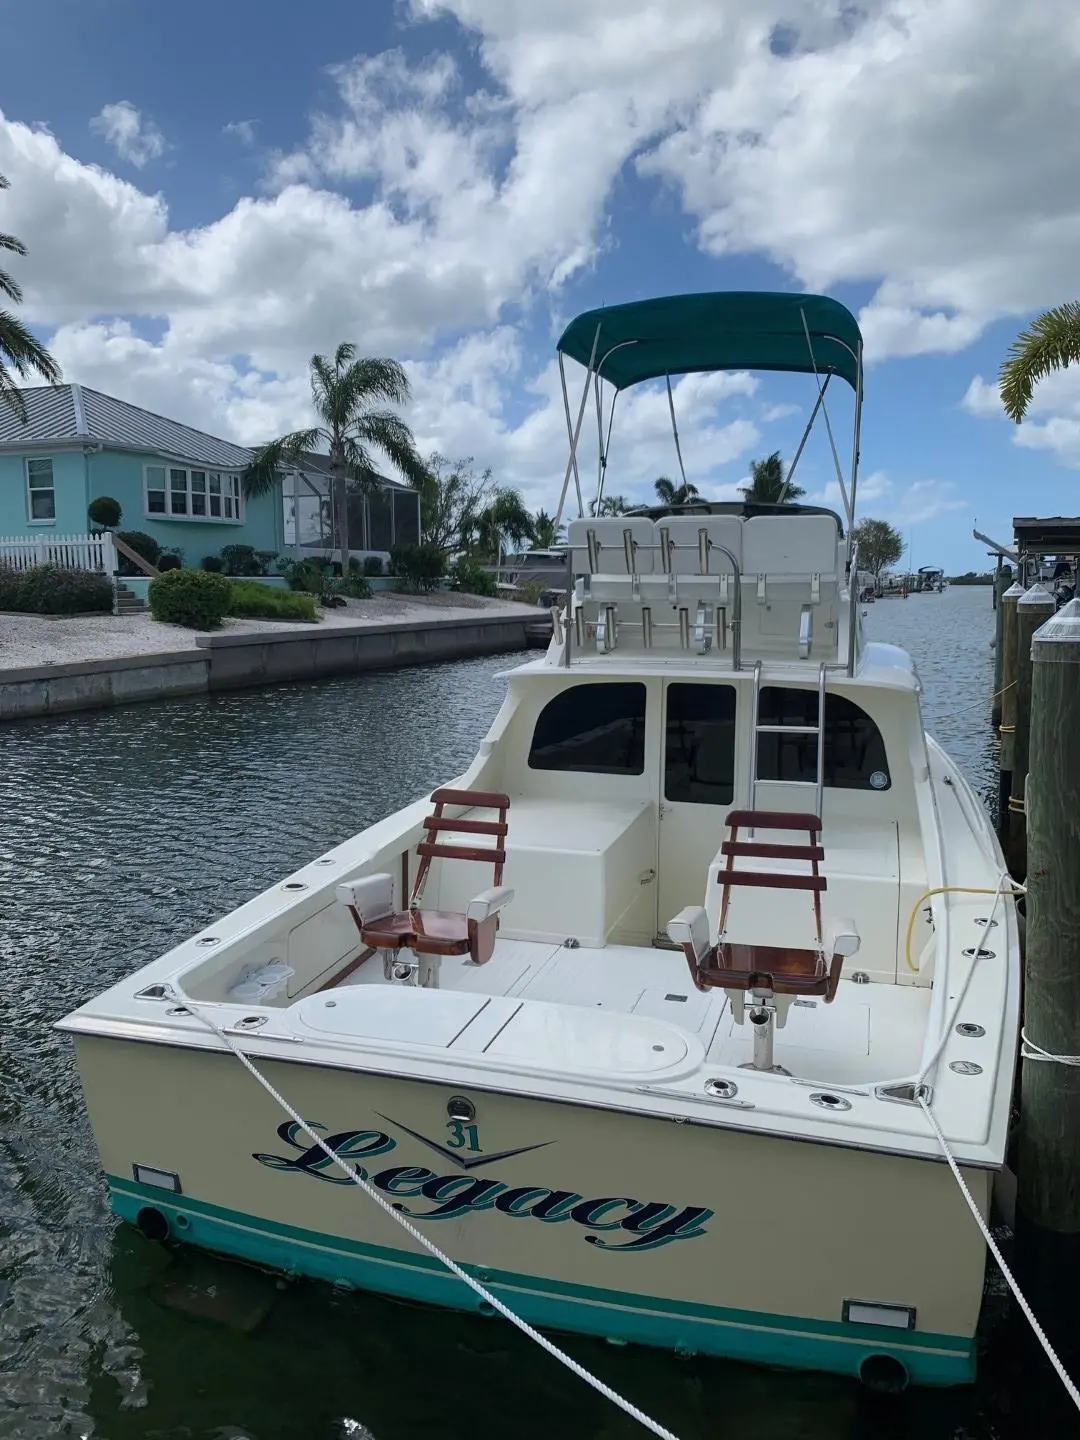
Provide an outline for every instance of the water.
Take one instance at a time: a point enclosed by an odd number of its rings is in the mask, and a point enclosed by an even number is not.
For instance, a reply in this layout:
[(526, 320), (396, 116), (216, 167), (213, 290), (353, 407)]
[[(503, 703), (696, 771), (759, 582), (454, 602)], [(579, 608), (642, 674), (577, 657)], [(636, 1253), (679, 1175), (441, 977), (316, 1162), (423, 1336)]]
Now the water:
[[(645, 1433), (499, 1321), (434, 1312), (314, 1284), (288, 1285), (239, 1266), (190, 1254), (173, 1258), (110, 1220), (68, 1041), (48, 1027), (66, 1011), (291, 869), (464, 768), (501, 699), (504, 685), (492, 677), (515, 656), (0, 726), (0, 1438), (92, 1436), (97, 1440), (412, 1440), (484, 1440), (504, 1436), (615, 1440)], [(975, 1390), (880, 1400), (836, 1377), (774, 1373), (712, 1360), (691, 1360), (569, 1337), (565, 1348), (687, 1440), (729, 1435), (752, 1440), (959, 1440), (1009, 1436), (1016, 1391), (997, 1356)], [(930, 723), (984, 795), (994, 790), (988, 711), (993, 672), (989, 591), (955, 589), (944, 595), (880, 602), (866, 616), (873, 635), (909, 647), (920, 666)], [(210, 1296), (216, 1318), (191, 1313)]]

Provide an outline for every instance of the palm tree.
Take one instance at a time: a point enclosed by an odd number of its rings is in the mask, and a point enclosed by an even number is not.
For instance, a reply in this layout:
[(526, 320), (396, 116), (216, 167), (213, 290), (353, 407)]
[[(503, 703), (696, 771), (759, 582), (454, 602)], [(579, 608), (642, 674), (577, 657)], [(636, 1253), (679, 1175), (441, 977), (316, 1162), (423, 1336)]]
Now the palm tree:
[(348, 342), (338, 345), (332, 360), (316, 353), (310, 361), (312, 396), (319, 425), (287, 434), (259, 448), (242, 477), (246, 495), (255, 496), (271, 492), (282, 470), (302, 468), (305, 455), (325, 445), (329, 450), (332, 500), (343, 575), (348, 571), (349, 547), (347, 497), (349, 487), (371, 490), (379, 483), (371, 451), (380, 450), (409, 482), (420, 488), (428, 474), (416, 450), (413, 435), (407, 424), (394, 411), (372, 408), (373, 400), (403, 405), (410, 397), (409, 381), (402, 367), (392, 359), (369, 357), (356, 359), (356, 347)]
[[(27, 418), (25, 399), (9, 370), (9, 366), (21, 380), (35, 372), (50, 384), (58, 384), (62, 377), (60, 367), (25, 325), (12, 312), (0, 309), (0, 403), (6, 404), (25, 422)], [(0, 270), (0, 294), (17, 304), (22, 302), (22, 291), (17, 282), (6, 271)], [(24, 257), (27, 252), (22, 242), (14, 236), (0, 232), (0, 251), (7, 251)], [(0, 191), (9, 188), (8, 180), (0, 174)]]
[(534, 514), (532, 519), (533, 531), (533, 542), (539, 549), (549, 549), (558, 545), (562, 536), (563, 526), (556, 527), (554, 517), (550, 516), (545, 510), (541, 509)]
[(519, 492), (510, 486), (496, 489), (482, 510), (475, 516), (473, 536), (468, 537), (477, 553), (487, 559), (501, 563), (504, 540), (516, 545), (525, 540), (532, 540), (534, 533), (533, 517), (527, 509)]
[(1014, 341), (999, 374), (999, 393), (1006, 413), (1018, 424), (1024, 419), (1036, 383), (1049, 374), (1080, 361), (1080, 301), (1071, 301), (1043, 312)]
[(699, 498), (700, 493), (693, 483), (684, 481), (682, 485), (676, 486), (670, 478), (661, 476), (655, 481), (654, 488), (659, 501), (665, 505), (676, 506), (688, 504)]
[(784, 464), (779, 451), (775, 451), (765, 459), (751, 462), (749, 483), (741, 488), (746, 501), (755, 504), (765, 504), (794, 503), (806, 493), (801, 486), (786, 482)]
[(590, 514), (597, 518), (618, 516), (627, 512), (630, 508), (630, 504), (623, 495), (605, 495), (600, 500), (598, 509), (595, 501), (589, 501)]

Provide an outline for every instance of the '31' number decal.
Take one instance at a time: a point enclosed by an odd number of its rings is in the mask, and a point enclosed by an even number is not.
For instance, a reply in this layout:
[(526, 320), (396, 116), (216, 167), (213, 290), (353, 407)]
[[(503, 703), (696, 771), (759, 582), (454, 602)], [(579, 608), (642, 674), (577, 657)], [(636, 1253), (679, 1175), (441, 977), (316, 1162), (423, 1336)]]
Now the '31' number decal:
[(466, 1149), (472, 1152), (479, 1152), (481, 1148), (479, 1138), (477, 1124), (466, 1124), (460, 1120), (450, 1120), (447, 1127), (451, 1137), (447, 1143), (449, 1149)]

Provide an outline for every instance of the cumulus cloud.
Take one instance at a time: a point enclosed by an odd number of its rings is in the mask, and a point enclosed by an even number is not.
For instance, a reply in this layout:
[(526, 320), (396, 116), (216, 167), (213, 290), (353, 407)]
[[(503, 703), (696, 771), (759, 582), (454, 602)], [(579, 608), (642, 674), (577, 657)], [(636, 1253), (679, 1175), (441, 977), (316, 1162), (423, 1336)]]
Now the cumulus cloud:
[(967, 412), (978, 418), (1001, 421), (1010, 425), (1012, 443), (1022, 448), (1048, 451), (1061, 465), (1080, 470), (1080, 368), (1072, 367), (1045, 377), (1036, 385), (1026, 419), (1018, 426), (1008, 419), (1002, 407), (997, 385), (985, 381), (981, 375), (974, 376), (961, 403)]
[[(562, 452), (565, 424), (551, 372), (522, 357), (506, 322), (522, 312), (540, 322), (564, 306), (563, 287), (612, 245), (610, 200), (617, 185), (635, 175), (675, 196), (708, 254), (764, 253), (804, 286), (871, 285), (874, 297), (861, 315), (873, 356), (963, 349), (993, 317), (1027, 311), (1072, 293), (1080, 197), (1066, 179), (1080, 168), (1080, 92), (1072, 82), (1080, 52), (1080, 10), (1067, 0), (1024, 7), (1000, 0), (692, 0), (668, 8), (644, 0), (407, 0), (420, 45), (431, 19), (457, 20), (484, 76), (478, 90), (449, 53), (344, 56), (331, 72), (333, 94), (291, 149), (269, 158), (265, 189), (202, 225), (182, 231), (171, 222), (166, 199), (67, 155), (53, 134), (0, 117), (0, 171), (11, 178), (3, 225), (28, 241), (30, 257), (18, 263), (32, 321), (51, 328), (69, 371), (245, 439), (303, 420), (306, 358), (346, 336), (411, 363), (417, 389), (415, 420), (423, 437), (538, 483)], [(745, 456), (781, 411), (743, 392), (720, 395), (680, 384), (684, 437), (706, 485), (729, 486), (723, 467)], [(609, 486), (629, 491), (676, 467), (666, 436), (663, 396), (644, 391), (621, 411)], [(166, 150), (161, 132), (127, 100), (105, 107), (92, 124), (127, 161), (144, 166)], [(1080, 408), (1064, 400), (1017, 431), (1017, 442), (1080, 457)], [(247, 144), (254, 121), (235, 120), (225, 132)]]
[(139, 168), (160, 157), (167, 148), (165, 137), (157, 126), (145, 117), (131, 102), (125, 100), (104, 105), (102, 109), (89, 123), (93, 132), (102, 136), (119, 158)]

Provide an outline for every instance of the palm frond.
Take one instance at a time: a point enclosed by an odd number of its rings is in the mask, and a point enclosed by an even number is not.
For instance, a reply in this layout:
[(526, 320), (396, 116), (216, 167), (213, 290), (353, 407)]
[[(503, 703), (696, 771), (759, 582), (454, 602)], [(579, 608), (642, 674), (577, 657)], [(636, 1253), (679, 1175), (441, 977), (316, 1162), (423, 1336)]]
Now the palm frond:
[(356, 346), (350, 342), (343, 342), (338, 345), (334, 355), (334, 366), (340, 372), (353, 361), (356, 351)]
[(1037, 382), (1051, 373), (1080, 361), (1080, 301), (1072, 301), (1047, 310), (1014, 340), (999, 374), (999, 392), (1005, 412), (1018, 424), (1024, 419)]
[(22, 241), (17, 237), (0, 231), (0, 248), (24, 257), (28, 252)]
[(271, 492), (275, 486), (280, 470), (299, 467), (304, 453), (314, 451), (319, 443), (330, 438), (322, 428), (314, 427), (290, 433), (257, 449), (250, 463), (241, 476), (245, 495), (255, 497)]
[(348, 437), (353, 443), (365, 448), (372, 447), (382, 450), (402, 476), (419, 489), (427, 478), (428, 470), (417, 451), (411, 429), (395, 412), (369, 410), (356, 417), (349, 429)]
[(352, 363), (343, 376), (343, 381), (357, 401), (379, 400), (398, 405), (407, 403), (411, 396), (411, 387), (404, 368), (395, 360), (377, 357), (366, 357)]
[(10, 365), (20, 377), (25, 378), (35, 373), (50, 384), (60, 383), (62, 375), (59, 365), (23, 322), (10, 312), (0, 310), (0, 366)]
[(316, 354), (311, 357), (310, 366), (310, 378), (313, 403), (317, 414), (329, 423), (330, 396), (334, 389), (337, 378), (334, 368), (324, 355)]
[(0, 191), (9, 188), (10, 183), (4, 175), (0, 173)]
[(28, 417), (25, 398), (21, 389), (15, 384), (10, 375), (4, 367), (0, 364), (0, 408), (7, 408), (14, 412), (24, 424)]
[(21, 302), (22, 298), (21, 288), (14, 278), (0, 269), (0, 292), (16, 303)]
[(366, 447), (350, 434), (342, 438), (342, 448), (347, 469), (347, 478), (351, 488), (367, 492), (378, 488), (381, 477), (372, 462), (372, 458)]

